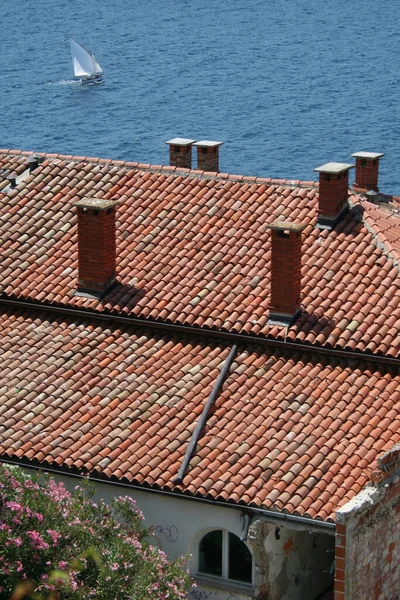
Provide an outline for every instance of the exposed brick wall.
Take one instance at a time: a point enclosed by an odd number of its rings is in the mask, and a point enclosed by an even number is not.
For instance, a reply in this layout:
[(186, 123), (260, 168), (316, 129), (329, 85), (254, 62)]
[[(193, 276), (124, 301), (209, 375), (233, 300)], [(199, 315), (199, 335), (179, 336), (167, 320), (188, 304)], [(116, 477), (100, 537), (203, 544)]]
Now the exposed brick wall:
[(214, 146), (210, 147), (205, 146), (203, 147), (199, 146), (197, 149), (197, 169), (209, 172), (219, 172), (219, 150), (218, 146)]
[(360, 157), (356, 157), (356, 168), (354, 185), (353, 186), (355, 190), (364, 191), (373, 190), (378, 191), (378, 181), (379, 159), (368, 159)]
[(346, 171), (339, 173), (320, 173), (319, 186), (319, 206), (318, 211), (320, 217), (331, 218), (335, 217), (346, 207), (348, 200), (349, 173)]
[(171, 144), (170, 147), (170, 165), (178, 167), (192, 169), (192, 144), (183, 145)]
[(271, 300), (270, 307), (271, 313), (275, 313), (287, 315), (294, 315), (300, 306), (301, 286), (301, 262), (302, 256), (301, 252), (302, 242), (302, 237), (301, 232), (272, 230), (271, 277)]
[(78, 210), (78, 249), (79, 271), (78, 289), (101, 293), (105, 291), (115, 281), (116, 261), (116, 238), (115, 223), (116, 219), (115, 206), (112, 202), (99, 199), (84, 199), (76, 203)]
[(400, 596), (400, 466), (399, 458), (400, 448), (383, 455), (380, 465), (381, 469), (374, 474), (378, 482), (369, 486), (355, 498), (336, 513), (337, 521), (335, 563), (335, 600), (399, 600)]

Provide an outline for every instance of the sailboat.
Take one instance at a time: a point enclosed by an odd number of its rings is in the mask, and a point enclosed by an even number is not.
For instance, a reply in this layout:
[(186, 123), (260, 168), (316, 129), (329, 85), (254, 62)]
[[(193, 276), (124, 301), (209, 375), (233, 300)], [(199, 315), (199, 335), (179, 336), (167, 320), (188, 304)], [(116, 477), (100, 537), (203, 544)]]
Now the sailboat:
[(86, 49), (73, 38), (71, 36), (70, 41), (74, 73), (75, 77), (81, 78), (81, 83), (91, 83), (95, 84), (103, 82), (102, 69), (92, 53)]

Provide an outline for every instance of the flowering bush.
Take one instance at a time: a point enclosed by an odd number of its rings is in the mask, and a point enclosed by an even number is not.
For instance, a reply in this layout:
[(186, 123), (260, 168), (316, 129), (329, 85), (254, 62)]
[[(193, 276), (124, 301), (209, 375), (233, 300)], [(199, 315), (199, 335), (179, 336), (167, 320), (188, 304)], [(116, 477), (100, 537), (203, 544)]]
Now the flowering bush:
[(73, 494), (69, 493), (62, 483), (57, 483), (49, 477), (28, 476), (19, 468), (0, 465), (0, 600), (12, 599), (45, 598), (49, 600), (77, 600), (95, 598), (99, 600), (167, 600), (182, 600), (187, 597), (187, 591), (192, 583), (184, 566), (185, 558), (170, 563), (162, 551), (147, 542), (148, 534), (142, 523), (143, 517), (132, 499), (128, 497), (117, 498), (108, 506), (102, 501), (94, 502), (87, 486), (78, 487)]

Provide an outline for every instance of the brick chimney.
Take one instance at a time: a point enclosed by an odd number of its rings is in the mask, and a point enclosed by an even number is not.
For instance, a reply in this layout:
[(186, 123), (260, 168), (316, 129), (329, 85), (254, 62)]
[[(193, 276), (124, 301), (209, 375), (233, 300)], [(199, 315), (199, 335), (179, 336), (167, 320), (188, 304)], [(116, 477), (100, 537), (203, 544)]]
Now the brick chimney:
[(340, 218), (348, 209), (349, 170), (355, 165), (331, 162), (313, 170), (319, 173), (319, 195), (318, 218), (317, 225), (323, 228), (332, 228)]
[(272, 231), (271, 250), (271, 288), (270, 311), (270, 321), (285, 324), (292, 322), (300, 313), (301, 279), (301, 258), (302, 232), (307, 225), (288, 222), (274, 222), (267, 227)]
[(86, 197), (75, 203), (77, 210), (78, 234), (78, 257), (79, 267), (77, 295), (81, 295), (91, 297), (102, 298), (116, 282), (116, 237), (115, 224), (117, 203), (109, 200)]
[(356, 159), (355, 172), (355, 180), (353, 186), (356, 191), (365, 192), (372, 190), (378, 192), (378, 181), (379, 161), (384, 155), (383, 153), (361, 152), (357, 152), (351, 155)]
[(195, 142), (194, 144), (197, 148), (197, 169), (210, 172), (219, 172), (219, 148), (224, 142), (202, 140), (204, 141)]
[(175, 138), (166, 142), (170, 147), (170, 165), (173, 166), (191, 169), (192, 167), (192, 146), (195, 140), (182, 138)]

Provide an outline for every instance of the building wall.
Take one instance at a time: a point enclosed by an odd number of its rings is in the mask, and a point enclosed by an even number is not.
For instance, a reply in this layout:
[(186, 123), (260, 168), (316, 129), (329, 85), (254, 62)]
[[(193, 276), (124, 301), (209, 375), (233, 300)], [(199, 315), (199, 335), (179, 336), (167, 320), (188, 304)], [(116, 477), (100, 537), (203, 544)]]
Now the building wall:
[[(336, 515), (337, 521), (335, 573), (335, 600), (398, 600), (400, 595), (400, 472), (395, 468), (391, 468), (376, 473), (378, 482), (370, 485), (351, 501), (339, 510)], [(396, 467), (395, 461), (390, 467)]]
[[(96, 496), (109, 503), (114, 496), (127, 495), (133, 497), (145, 516), (145, 526), (153, 533), (152, 542), (165, 552), (170, 559), (175, 559), (182, 555), (191, 555), (188, 565), (198, 585), (189, 592), (189, 600), (249, 600), (254, 597), (260, 600), (312, 600), (329, 586), (333, 578), (331, 571), (334, 555), (334, 535), (315, 527), (299, 525), (290, 521), (271, 521), (263, 517), (254, 518), (249, 522), (244, 516), (243, 509), (223, 507), (210, 503), (191, 500), (104, 483), (96, 482)], [(253, 587), (243, 586), (234, 582), (225, 582), (197, 575), (198, 556), (197, 552), (198, 544), (205, 533), (213, 529), (225, 529), (240, 537), (243, 531), (248, 529), (247, 545), (253, 557)], [(80, 482), (75, 478), (57, 475), (56, 479), (62, 480), (71, 491)]]

